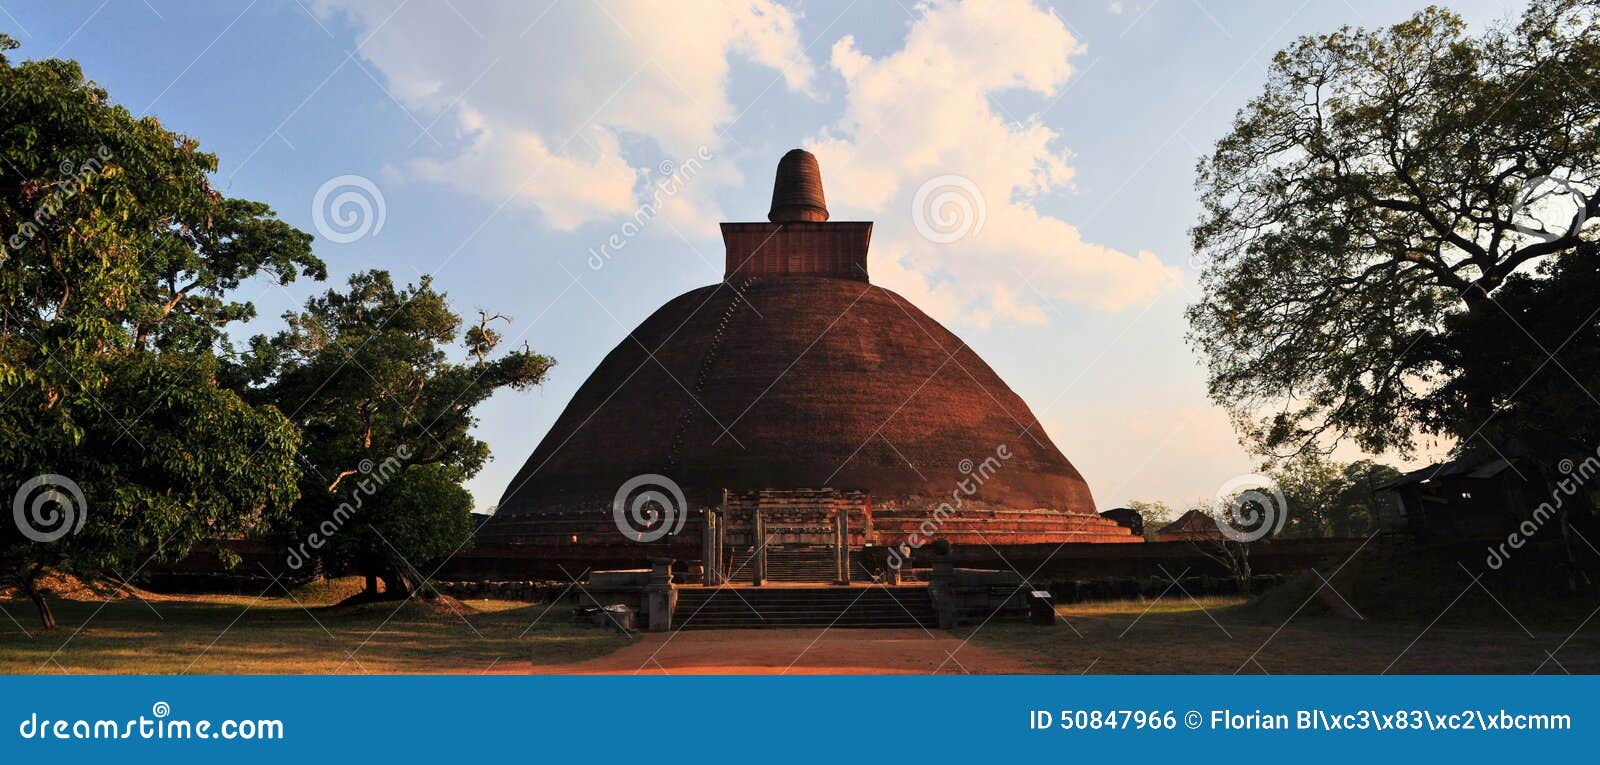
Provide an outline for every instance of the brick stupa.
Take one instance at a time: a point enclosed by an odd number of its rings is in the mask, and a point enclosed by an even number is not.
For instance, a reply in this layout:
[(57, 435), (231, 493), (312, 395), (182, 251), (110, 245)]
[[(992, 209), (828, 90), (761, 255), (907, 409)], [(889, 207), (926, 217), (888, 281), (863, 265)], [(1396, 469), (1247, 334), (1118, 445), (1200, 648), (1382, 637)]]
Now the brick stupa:
[[(1086, 481), (1050, 440), (1025, 403), (958, 337), (899, 295), (870, 283), (867, 271), (872, 222), (830, 222), (816, 158), (796, 149), (780, 160), (767, 222), (725, 222), (726, 269), (723, 281), (679, 295), (661, 307), (604, 357), (511, 482), (479, 540), (495, 544), (612, 544), (625, 539), (610, 520), (617, 487), (642, 474), (666, 474), (680, 485), (694, 508), (717, 504), (725, 492), (830, 488), (865, 491), (869, 511), (851, 514), (851, 543), (897, 544), (972, 480), (974, 469), (1002, 448), (1009, 453), (954, 514), (942, 520), (937, 535), (955, 543), (1138, 542), (1127, 530), (1098, 516)], [(695, 534), (683, 533), (678, 546), (691, 551)]]

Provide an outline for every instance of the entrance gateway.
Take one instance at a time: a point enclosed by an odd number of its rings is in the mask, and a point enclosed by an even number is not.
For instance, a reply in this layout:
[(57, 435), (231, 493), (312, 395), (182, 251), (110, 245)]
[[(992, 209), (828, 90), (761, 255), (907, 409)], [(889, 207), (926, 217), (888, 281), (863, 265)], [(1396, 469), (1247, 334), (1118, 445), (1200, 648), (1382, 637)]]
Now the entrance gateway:
[(748, 583), (760, 585), (770, 582), (825, 582), (844, 585), (867, 576), (865, 569), (852, 572), (851, 548), (861, 548), (871, 531), (870, 495), (864, 490), (803, 489), (795, 490), (724, 491), (720, 506), (706, 510), (702, 554), (706, 584)]

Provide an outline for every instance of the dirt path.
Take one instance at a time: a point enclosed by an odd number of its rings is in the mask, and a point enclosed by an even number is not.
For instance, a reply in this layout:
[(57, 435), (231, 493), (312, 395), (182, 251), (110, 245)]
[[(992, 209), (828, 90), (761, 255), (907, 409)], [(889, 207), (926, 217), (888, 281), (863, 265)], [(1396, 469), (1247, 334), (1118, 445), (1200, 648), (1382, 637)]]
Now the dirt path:
[(502, 665), (497, 671), (569, 674), (1015, 674), (1041, 671), (1017, 658), (974, 644), (968, 644), (946, 632), (911, 629), (815, 629), (733, 630), (690, 630), (677, 633), (645, 633), (633, 644), (605, 656), (573, 664), (513, 667)]

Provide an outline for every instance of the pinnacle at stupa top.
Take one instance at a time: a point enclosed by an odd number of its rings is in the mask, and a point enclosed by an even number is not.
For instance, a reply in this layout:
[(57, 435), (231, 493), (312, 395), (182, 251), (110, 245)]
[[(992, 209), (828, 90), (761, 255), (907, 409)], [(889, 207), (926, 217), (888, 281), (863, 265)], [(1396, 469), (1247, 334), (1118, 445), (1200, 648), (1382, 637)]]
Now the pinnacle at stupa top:
[(782, 157), (776, 170), (771, 207), (767, 219), (775, 223), (804, 221), (825, 222), (829, 217), (824, 196), (819, 165), (814, 155), (802, 149), (793, 149)]
[(768, 222), (725, 222), (721, 224), (726, 251), (725, 279), (731, 282), (762, 278), (800, 276), (868, 281), (867, 257), (872, 227), (872, 222), (829, 222), (818, 162), (814, 155), (802, 149), (786, 152), (777, 165)]

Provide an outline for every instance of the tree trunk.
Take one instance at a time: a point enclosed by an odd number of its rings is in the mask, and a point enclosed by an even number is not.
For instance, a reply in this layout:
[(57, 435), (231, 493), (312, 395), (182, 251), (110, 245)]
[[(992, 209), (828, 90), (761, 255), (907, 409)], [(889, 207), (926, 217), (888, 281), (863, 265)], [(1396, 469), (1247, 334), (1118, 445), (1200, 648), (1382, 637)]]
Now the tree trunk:
[(35, 606), (43, 630), (53, 630), (57, 625), (51, 607), (37, 585), (38, 571), (34, 570), (24, 574), (21, 583), (21, 588)]
[(369, 573), (365, 575), (365, 584), (364, 595), (370, 599), (375, 599), (379, 596), (378, 579), (375, 574)]
[[(1479, 354), (1468, 354), (1462, 361), (1462, 377), (1465, 384), (1465, 417), (1467, 421), (1461, 424), (1468, 434), (1480, 429), (1491, 421), (1496, 411), (1493, 392), (1496, 383), (1502, 384), (1494, 368), (1482, 369), (1483, 365), (1475, 362)], [(1508, 331), (1508, 337), (1521, 338), (1520, 330), (1510, 323), (1503, 310), (1491, 302), (1488, 293), (1492, 286), (1474, 285), (1463, 293), (1463, 300), (1470, 314), (1478, 318), (1474, 323), (1480, 326), (1487, 326), (1486, 321), (1494, 321), (1503, 329)]]
[(410, 589), (407, 584), (404, 577), (397, 573), (391, 572), (383, 575), (386, 595), (389, 599), (404, 599), (410, 595)]

